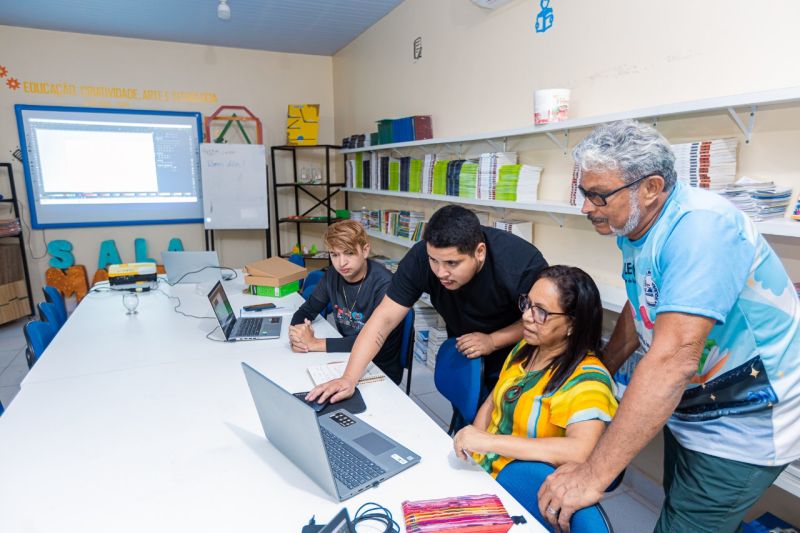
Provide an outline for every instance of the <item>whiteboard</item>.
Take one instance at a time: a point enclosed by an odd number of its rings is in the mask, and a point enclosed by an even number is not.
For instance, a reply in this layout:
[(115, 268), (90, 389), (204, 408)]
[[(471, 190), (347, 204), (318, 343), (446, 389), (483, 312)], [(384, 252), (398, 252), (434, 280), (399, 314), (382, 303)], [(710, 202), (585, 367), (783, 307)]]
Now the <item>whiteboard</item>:
[(268, 229), (268, 207), (266, 153), (264, 145), (204, 143), (200, 145), (200, 153), (203, 196), (204, 224), (206, 229)]

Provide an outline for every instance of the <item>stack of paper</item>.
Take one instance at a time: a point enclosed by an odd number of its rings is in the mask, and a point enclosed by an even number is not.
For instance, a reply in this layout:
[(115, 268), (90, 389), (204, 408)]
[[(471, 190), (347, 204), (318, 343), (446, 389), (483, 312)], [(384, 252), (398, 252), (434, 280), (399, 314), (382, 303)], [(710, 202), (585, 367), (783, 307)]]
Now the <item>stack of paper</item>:
[(535, 203), (538, 199), (538, 190), (542, 168), (529, 165), (522, 165), (517, 184), (517, 190), (516, 201), (523, 203)]
[(378, 190), (389, 190), (390, 156), (381, 156), (379, 163), (379, 183)]
[(512, 165), (517, 164), (517, 152), (497, 152), (495, 153), (487, 153), (481, 154), (478, 164), (477, 191), (477, 198), (488, 199), (495, 199), (495, 191), (500, 167), (504, 165)]
[(427, 154), (423, 160), (421, 180), (421, 192), (424, 194), (430, 194), (433, 192), (434, 172), (434, 168), (437, 161), (437, 157), (436, 154)]
[(381, 264), (391, 272), (394, 273), (397, 269), (399, 264), (399, 260), (389, 258), (381, 255), (377, 255), (372, 257), (371, 259)]
[(437, 324), (437, 326), (429, 329), (428, 346), (426, 365), (431, 369), (435, 369), (436, 356), (441, 345), (443, 343), (447, 340), (447, 332), (445, 328)]
[(477, 185), (478, 163), (470, 161), (464, 163), (461, 168), (458, 180), (458, 196), (466, 198), (477, 198)]
[(499, 220), (495, 222), (495, 227), (502, 230), (509, 232), (522, 238), (529, 242), (532, 242), (533, 230), (532, 222), (522, 220), (507, 219), (503, 220)]
[(456, 160), (453, 160), (448, 163), (446, 177), (446, 194), (452, 196), (459, 196), (459, 179), (462, 166), (467, 161), (460, 159)]
[(738, 141), (734, 138), (678, 144), (671, 146), (676, 157), (675, 168), (679, 179), (695, 187), (717, 190), (722, 189), (735, 181), (737, 166), (737, 155)]
[(719, 194), (731, 201), (735, 206), (757, 221), (773, 218), (782, 217), (791, 201), (791, 187), (778, 187), (772, 181), (759, 181), (744, 176), (740, 179), (719, 192)]

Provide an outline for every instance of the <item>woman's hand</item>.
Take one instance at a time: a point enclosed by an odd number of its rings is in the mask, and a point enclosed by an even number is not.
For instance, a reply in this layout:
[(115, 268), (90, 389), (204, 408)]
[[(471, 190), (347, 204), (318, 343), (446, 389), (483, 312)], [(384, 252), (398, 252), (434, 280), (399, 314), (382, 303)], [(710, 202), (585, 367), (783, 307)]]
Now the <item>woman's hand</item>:
[(469, 453), (477, 453), (484, 454), (489, 452), (489, 442), (492, 435), (490, 433), (478, 429), (472, 425), (468, 425), (459, 431), (454, 438), (454, 450), (457, 457), (463, 460), (467, 460)]

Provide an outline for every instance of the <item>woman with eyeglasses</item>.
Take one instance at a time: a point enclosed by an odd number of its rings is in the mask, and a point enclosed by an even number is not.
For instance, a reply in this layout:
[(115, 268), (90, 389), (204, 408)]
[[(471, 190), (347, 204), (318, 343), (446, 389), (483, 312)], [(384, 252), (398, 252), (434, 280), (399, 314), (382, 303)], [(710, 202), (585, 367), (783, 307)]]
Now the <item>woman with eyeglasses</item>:
[(528, 294), (521, 295), (519, 301), (524, 329), (523, 338), (511, 351), (506, 360), (496, 385), (479, 410), (473, 423), (459, 431), (453, 439), (456, 455), (465, 460), (468, 453), (488, 472), (495, 476), (509, 463), (516, 459), (549, 463), (556, 466), (572, 461), (585, 462), (617, 408), (617, 402), (612, 392), (612, 378), (599, 359), (602, 323), (602, 307), (598, 289), (591, 277), (579, 268), (557, 265), (544, 269)]

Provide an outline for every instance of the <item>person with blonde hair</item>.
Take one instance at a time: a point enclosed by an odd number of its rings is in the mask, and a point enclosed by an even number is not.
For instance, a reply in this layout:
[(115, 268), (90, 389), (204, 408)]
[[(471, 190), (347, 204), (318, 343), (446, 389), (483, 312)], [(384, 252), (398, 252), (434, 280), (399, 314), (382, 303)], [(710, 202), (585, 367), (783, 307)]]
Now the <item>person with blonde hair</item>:
[[(343, 220), (329, 226), (324, 236), (325, 245), (330, 255), (331, 265), (308, 299), (292, 317), (289, 336), (293, 352), (350, 352), (359, 333), (386, 293), (392, 278), (391, 273), (382, 265), (368, 258), (370, 247), (367, 234), (360, 223), (350, 220)], [(399, 383), (402, 376), (402, 369), (400, 362), (401, 326), (397, 326), (388, 336), (385, 343), (373, 361), (394, 383)], [(316, 337), (311, 323), (330, 303), (333, 307), (334, 321), (341, 338), (320, 338)]]

